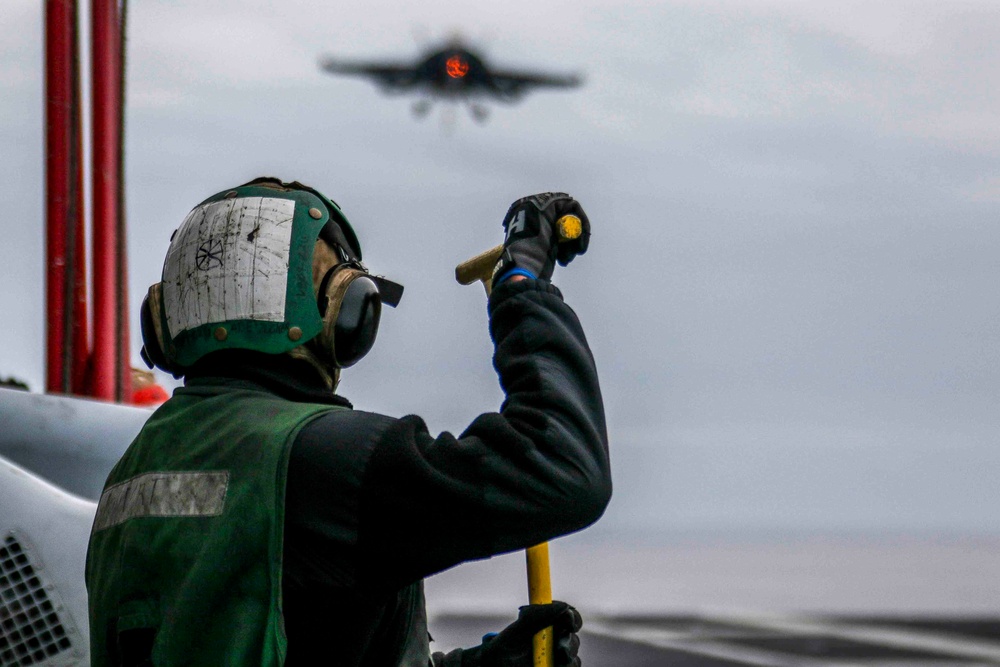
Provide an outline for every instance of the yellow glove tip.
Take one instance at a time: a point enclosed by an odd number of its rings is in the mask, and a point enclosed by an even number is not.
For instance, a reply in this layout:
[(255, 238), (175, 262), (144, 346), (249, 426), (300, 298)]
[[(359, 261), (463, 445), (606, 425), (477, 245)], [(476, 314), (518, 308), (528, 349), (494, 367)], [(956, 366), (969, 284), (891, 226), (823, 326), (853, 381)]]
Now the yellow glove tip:
[(561, 240), (573, 240), (579, 238), (582, 233), (582, 222), (580, 218), (572, 214), (568, 214), (561, 217), (557, 222), (557, 227)]

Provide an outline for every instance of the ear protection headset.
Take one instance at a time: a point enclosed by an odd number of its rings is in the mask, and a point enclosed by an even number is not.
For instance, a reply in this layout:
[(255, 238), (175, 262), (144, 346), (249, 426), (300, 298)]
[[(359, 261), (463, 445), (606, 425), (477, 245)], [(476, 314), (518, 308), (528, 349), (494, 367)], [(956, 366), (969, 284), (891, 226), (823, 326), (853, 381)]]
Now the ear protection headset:
[(328, 224), (319, 237), (332, 245), (342, 261), (326, 271), (320, 283), (317, 295), (317, 306), (323, 319), (323, 329), (316, 340), (333, 368), (346, 368), (354, 364), (367, 354), (374, 344), (380, 320), (382, 302), (394, 308), (401, 299), (403, 286), (379, 276), (372, 276), (358, 259), (353, 259), (349, 250), (325, 238)]
[(166, 353), (162, 328), (162, 283), (156, 283), (150, 287), (141, 305), (140, 312), (140, 327), (143, 344), (139, 355), (150, 370), (155, 367), (169, 373), (175, 378), (179, 378), (184, 375), (185, 369), (173, 363)]
[[(318, 334), (309, 339), (300, 341), (293, 337), (293, 329), (289, 329), (288, 338), (301, 344), (312, 341), (333, 368), (346, 368), (356, 363), (368, 353), (375, 342), (383, 303), (395, 308), (401, 298), (404, 286), (379, 276), (370, 275), (361, 260), (360, 248), (353, 230), (335, 203), (311, 188), (295, 182), (286, 184), (276, 179), (261, 178), (239, 187), (254, 186), (286, 191), (303, 190), (317, 196), (325, 205), (329, 216), (317, 235), (336, 253), (336, 263), (325, 272), (316, 291), (316, 306), (323, 325)], [(182, 377), (190, 366), (177, 363), (177, 351), (168, 329), (163, 302), (163, 282), (150, 287), (140, 309), (140, 324), (143, 342), (141, 355), (147, 366), (160, 368), (176, 377)], [(272, 342), (264, 341), (258, 345), (252, 341), (246, 344), (228, 346), (274, 352)], [(223, 341), (228, 332), (220, 326), (216, 331), (216, 340)], [(296, 346), (282, 337), (284, 350)], [(316, 217), (313, 209), (309, 213)]]
[(330, 269), (323, 278), (318, 298), (318, 307), (323, 319), (323, 330), (316, 340), (325, 357), (336, 368), (346, 368), (357, 362), (372, 348), (376, 337), (381, 315), (381, 300), (378, 288), (366, 272), (352, 265), (339, 265)]

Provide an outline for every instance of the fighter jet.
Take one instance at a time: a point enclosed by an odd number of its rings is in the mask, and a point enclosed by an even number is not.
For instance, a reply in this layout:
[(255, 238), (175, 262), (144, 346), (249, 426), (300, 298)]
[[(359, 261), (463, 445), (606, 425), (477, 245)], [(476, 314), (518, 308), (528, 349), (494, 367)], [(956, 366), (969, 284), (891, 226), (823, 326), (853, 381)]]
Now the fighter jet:
[(414, 92), (425, 96), (413, 104), (413, 111), (416, 117), (425, 116), (436, 98), (467, 103), (474, 119), (479, 122), (485, 121), (489, 110), (475, 99), (480, 98), (507, 103), (517, 102), (530, 90), (541, 88), (575, 88), (583, 82), (580, 76), (571, 74), (559, 75), (531, 71), (492, 69), (480, 55), (468, 48), (460, 40), (453, 40), (444, 46), (435, 48), (427, 52), (414, 63), (400, 63), (365, 61), (347, 61), (328, 56), (320, 60), (321, 69), (330, 74), (366, 77), (374, 81), (385, 93)]

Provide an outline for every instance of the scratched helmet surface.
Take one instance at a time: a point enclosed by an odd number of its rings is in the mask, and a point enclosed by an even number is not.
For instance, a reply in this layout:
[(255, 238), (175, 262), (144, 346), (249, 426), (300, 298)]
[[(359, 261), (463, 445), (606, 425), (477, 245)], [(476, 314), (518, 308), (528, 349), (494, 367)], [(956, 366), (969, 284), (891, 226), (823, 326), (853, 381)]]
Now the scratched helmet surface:
[(336, 203), (316, 191), (298, 183), (282, 183), (276, 179), (258, 179), (242, 186), (220, 192), (194, 207), (174, 234), (164, 263), (158, 305), (150, 310), (165, 355), (174, 366), (189, 367), (211, 351), (239, 348), (274, 354), (284, 353), (316, 337), (324, 328), (313, 285), (313, 254), (317, 239), (328, 223), (333, 222), (340, 239), (350, 245), (360, 260), (360, 248), (354, 231)]

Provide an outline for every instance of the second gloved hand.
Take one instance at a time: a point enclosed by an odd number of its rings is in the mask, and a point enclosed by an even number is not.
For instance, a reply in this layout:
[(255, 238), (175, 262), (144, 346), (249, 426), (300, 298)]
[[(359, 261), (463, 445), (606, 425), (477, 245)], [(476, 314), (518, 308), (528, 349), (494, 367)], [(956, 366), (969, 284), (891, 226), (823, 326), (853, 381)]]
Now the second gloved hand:
[[(564, 267), (577, 256), (585, 253), (589, 244), (590, 223), (580, 204), (567, 193), (549, 193), (537, 194), (519, 199), (511, 205), (504, 219), (505, 239), (503, 252), (494, 271), (493, 288), (511, 275), (518, 274), (545, 280), (551, 279), (556, 261)], [(576, 215), (582, 223), (581, 234), (575, 239), (561, 242), (556, 224), (561, 217), (568, 214)]]
[(534, 667), (532, 637), (547, 627), (553, 627), (554, 667), (581, 667), (581, 662), (578, 654), (580, 642), (577, 633), (582, 626), (582, 618), (577, 610), (565, 602), (555, 601), (550, 604), (535, 604), (521, 607), (517, 620), (497, 635), (484, 641), (480, 646), (467, 649), (457, 649), (447, 654), (435, 653), (433, 657), (433, 667)]

